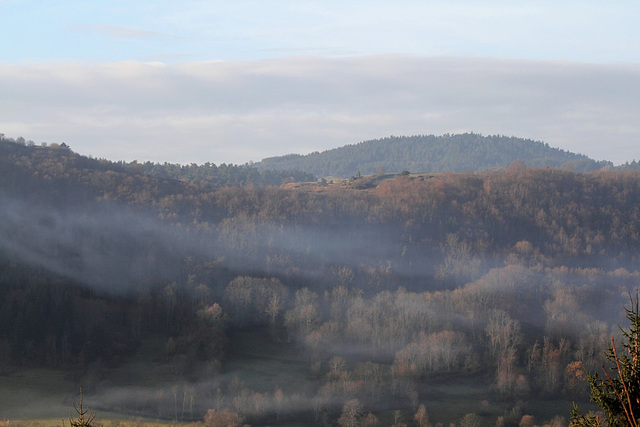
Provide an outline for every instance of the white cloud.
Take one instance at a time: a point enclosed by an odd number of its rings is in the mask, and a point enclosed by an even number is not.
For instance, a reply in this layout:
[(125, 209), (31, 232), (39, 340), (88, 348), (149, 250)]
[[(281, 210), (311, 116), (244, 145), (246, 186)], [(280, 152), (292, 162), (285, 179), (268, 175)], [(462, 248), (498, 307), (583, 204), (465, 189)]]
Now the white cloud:
[(113, 159), (189, 162), (241, 163), (292, 152), (304, 153), (385, 136), (473, 131), (485, 134), (505, 134), (543, 140), (554, 146), (617, 163), (640, 158), (637, 147), (640, 131), (638, 98), (640, 94), (640, 66), (626, 64), (600, 65), (542, 61), (374, 56), (338, 59), (303, 57), (250, 61), (219, 61), (184, 63), (176, 65), (130, 62), (99, 64), (76, 63), (0, 65), (0, 132), (38, 141), (65, 142), (80, 153)]

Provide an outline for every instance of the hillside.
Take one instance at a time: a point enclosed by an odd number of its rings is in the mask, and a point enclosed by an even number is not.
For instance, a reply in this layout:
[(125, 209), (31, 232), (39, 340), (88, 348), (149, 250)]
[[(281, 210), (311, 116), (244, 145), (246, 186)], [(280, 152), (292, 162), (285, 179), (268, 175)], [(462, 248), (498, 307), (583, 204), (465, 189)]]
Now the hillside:
[[(114, 183), (136, 176), (142, 178), (137, 180), (136, 185), (175, 187), (177, 191), (183, 191), (184, 184), (200, 186), (205, 188), (240, 187), (248, 185), (261, 186), (278, 186), (289, 182), (314, 181), (315, 177), (308, 173), (290, 170), (260, 170), (250, 165), (217, 164), (210, 163), (185, 165), (166, 163), (112, 161), (88, 157), (72, 151), (66, 144), (35, 145), (24, 142), (24, 138), (13, 139), (0, 136), (0, 183), (7, 190), (29, 194), (29, 188), (20, 188), (29, 185), (29, 176), (44, 178), (43, 184), (54, 187), (54, 193), (62, 189), (67, 190), (66, 197), (78, 198), (83, 191), (100, 192), (104, 190), (111, 191), (125, 187)], [(62, 181), (73, 187), (67, 188), (63, 186)], [(132, 188), (126, 190), (131, 193)]]
[(579, 172), (595, 171), (611, 163), (597, 162), (583, 155), (572, 153), (551, 147), (547, 144), (533, 140), (502, 136), (485, 136), (471, 133), (438, 136), (431, 135), (415, 136), (393, 136), (386, 138), (367, 141), (330, 150), (303, 155), (292, 154), (284, 156), (267, 158), (256, 164), (259, 169), (281, 170), (286, 169), (299, 169), (320, 177), (347, 177), (356, 175), (358, 171), (363, 174), (375, 174), (381, 171), (395, 173), (404, 171), (417, 172), (467, 172), (505, 168), (515, 161), (522, 161), (526, 166), (536, 168), (544, 167), (565, 168)]
[[(0, 148), (0, 389), (7, 395), (25, 386), (26, 370), (41, 369), (65, 373), (69, 383), (82, 385), (92, 409), (167, 420), (215, 422), (214, 417), (235, 417), (250, 425), (335, 424), (349, 401), (389, 426), (397, 413), (409, 421), (426, 408), (433, 423), (456, 423), (464, 413), (479, 413), (486, 425), (516, 425), (528, 413), (543, 422), (570, 412), (571, 402), (587, 398), (579, 373), (600, 368), (604, 345), (630, 292), (637, 288), (640, 245), (640, 172), (603, 170), (587, 173), (551, 168), (532, 169), (517, 163), (506, 169), (469, 173), (388, 174), (341, 181), (276, 186), (245, 181), (246, 172), (258, 179), (264, 175), (248, 167), (158, 168), (167, 177), (147, 176), (144, 163), (116, 163), (84, 157), (63, 146), (30, 146), (6, 141)], [(0, 398), (0, 419), (13, 418), (16, 410)], [(199, 182), (194, 178), (199, 170), (212, 178)], [(60, 394), (61, 383), (52, 386)]]

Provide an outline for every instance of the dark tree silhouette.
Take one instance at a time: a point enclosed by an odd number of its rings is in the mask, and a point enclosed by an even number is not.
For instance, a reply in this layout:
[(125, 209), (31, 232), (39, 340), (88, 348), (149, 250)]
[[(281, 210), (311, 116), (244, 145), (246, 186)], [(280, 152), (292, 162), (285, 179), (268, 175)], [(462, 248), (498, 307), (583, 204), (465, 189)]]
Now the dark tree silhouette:
[[(80, 388), (80, 400), (77, 406), (74, 402), (74, 409), (78, 416), (78, 418), (74, 418), (70, 411), (69, 420), (70, 427), (95, 427), (94, 421), (96, 416), (96, 413), (90, 413), (90, 408), (83, 408), (83, 395), (82, 388)], [(64, 427), (64, 419), (63, 421), (63, 427)]]

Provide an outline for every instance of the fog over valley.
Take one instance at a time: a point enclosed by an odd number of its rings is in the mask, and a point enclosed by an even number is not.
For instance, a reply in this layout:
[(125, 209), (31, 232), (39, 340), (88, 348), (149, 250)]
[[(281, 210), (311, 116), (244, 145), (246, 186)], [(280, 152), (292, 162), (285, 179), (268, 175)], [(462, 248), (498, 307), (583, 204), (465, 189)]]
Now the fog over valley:
[[(261, 172), (251, 166), (177, 165), (95, 160), (59, 145), (35, 146), (5, 137), (2, 143), (0, 192), (0, 381), (9, 393), (0, 407), (0, 418), (28, 418), (27, 409), (15, 404), (26, 377), (40, 371), (40, 387), (59, 401), (49, 409), (38, 407), (45, 417), (75, 400), (80, 386), (86, 403), (105, 418), (114, 414), (170, 421), (262, 425), (347, 425), (348, 421), (385, 424), (401, 419), (410, 424), (472, 422), (514, 425), (531, 416), (541, 425), (567, 425), (572, 400), (589, 409), (586, 373), (598, 370), (603, 362), (603, 350), (626, 322), (624, 310), (637, 289), (640, 240), (640, 175), (631, 166), (582, 173), (560, 168), (530, 168), (520, 161), (505, 169), (460, 173), (384, 173), (331, 180), (295, 180), (296, 172)], [(44, 379), (64, 372), (63, 380), (54, 387)]]

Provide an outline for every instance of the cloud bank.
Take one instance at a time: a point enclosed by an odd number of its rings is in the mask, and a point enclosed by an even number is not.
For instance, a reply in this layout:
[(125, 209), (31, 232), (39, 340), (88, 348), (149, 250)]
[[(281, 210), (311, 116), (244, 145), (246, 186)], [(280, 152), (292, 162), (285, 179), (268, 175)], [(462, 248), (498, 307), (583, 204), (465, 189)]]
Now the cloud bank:
[(385, 55), (353, 58), (294, 57), (249, 61), (215, 61), (175, 64), (130, 62), (102, 63), (0, 64), (0, 132), (15, 137), (21, 135), (36, 142), (65, 142), (79, 153), (116, 160), (144, 160), (186, 163), (241, 163), (287, 153), (308, 153), (390, 135), (438, 134), (473, 131), (484, 134), (502, 134), (537, 139), (567, 150), (618, 163), (640, 158), (637, 142), (639, 136), (640, 64), (590, 64), (550, 61), (410, 57)]

